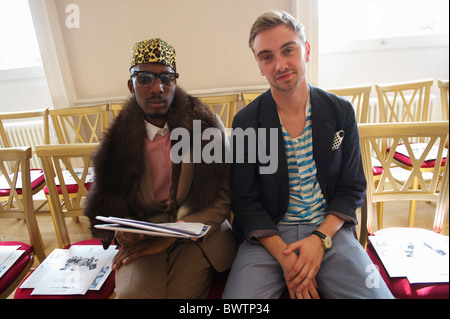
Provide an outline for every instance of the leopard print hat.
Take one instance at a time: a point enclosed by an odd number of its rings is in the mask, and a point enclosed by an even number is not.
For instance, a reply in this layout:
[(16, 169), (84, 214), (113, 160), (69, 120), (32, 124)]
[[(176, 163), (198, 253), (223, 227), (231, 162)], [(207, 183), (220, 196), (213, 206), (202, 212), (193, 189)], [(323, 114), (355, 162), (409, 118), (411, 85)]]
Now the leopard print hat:
[(130, 69), (137, 64), (154, 62), (166, 65), (172, 68), (176, 73), (176, 56), (174, 47), (160, 38), (156, 38), (154, 39), (146, 40), (136, 43), (133, 48), (131, 55)]

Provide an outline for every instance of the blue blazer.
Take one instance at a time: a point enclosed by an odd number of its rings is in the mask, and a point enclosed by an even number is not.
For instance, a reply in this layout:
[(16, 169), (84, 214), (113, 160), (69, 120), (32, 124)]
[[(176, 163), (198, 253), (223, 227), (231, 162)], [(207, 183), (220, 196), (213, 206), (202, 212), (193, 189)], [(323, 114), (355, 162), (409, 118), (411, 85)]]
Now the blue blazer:
[[(232, 165), (232, 207), (234, 215), (233, 230), (239, 244), (245, 239), (253, 241), (255, 236), (278, 234), (276, 225), (284, 215), (289, 203), (289, 181), (286, 155), (279, 117), (276, 108), (276, 104), (269, 89), (245, 107), (234, 117), (232, 128), (253, 129), (257, 132), (259, 128), (276, 128), (277, 154), (278, 166), (273, 174), (261, 174), (261, 168), (270, 164), (264, 163), (257, 157), (254, 161), (248, 151), (255, 148), (245, 143), (243, 161), (238, 162), (236, 158), (243, 155), (235, 152), (242, 152), (242, 148), (236, 143), (232, 143), (232, 150), (235, 158)], [(328, 206), (327, 213), (333, 213), (345, 220), (344, 227), (352, 227), (357, 224), (356, 211), (362, 204), (365, 196), (366, 182), (363, 169), (360, 151), (359, 137), (354, 110), (350, 102), (342, 98), (309, 85), (312, 117), (313, 158), (316, 164), (318, 181)], [(265, 136), (260, 136), (265, 142), (266, 155), (270, 150), (270, 133)], [(333, 146), (336, 133), (342, 131), (344, 135), (342, 142)], [(257, 143), (257, 149), (265, 143)]]

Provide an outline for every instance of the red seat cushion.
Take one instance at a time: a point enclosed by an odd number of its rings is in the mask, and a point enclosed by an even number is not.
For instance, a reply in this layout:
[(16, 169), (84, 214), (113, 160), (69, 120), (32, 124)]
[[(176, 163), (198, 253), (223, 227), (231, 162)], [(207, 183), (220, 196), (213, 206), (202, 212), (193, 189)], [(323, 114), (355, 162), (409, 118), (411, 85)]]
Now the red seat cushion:
[[(85, 295), (31, 295), (32, 289), (23, 289), (19, 287), (15, 292), (14, 299), (107, 299), (113, 294), (115, 287), (115, 275), (113, 271), (108, 277), (99, 291), (93, 291), (89, 290)], [(100, 240), (96, 239), (90, 239), (82, 241), (72, 244), (75, 245), (101, 245)], [(66, 249), (70, 247), (69, 245)]]
[(388, 274), (377, 254), (370, 241), (367, 243), (367, 253), (372, 261), (378, 268), (381, 275), (394, 297), (401, 299), (449, 299), (449, 283), (420, 283), (410, 284), (406, 277), (399, 277), (391, 278)]
[[(412, 163), (410, 157), (404, 155), (396, 152), (394, 155), (394, 159), (395, 159), (401, 163), (408, 166), (412, 166)], [(431, 168), (435, 166), (436, 160), (427, 160), (429, 161), (424, 161), (421, 167), (422, 168)], [(445, 166), (446, 160), (446, 158), (442, 158), (441, 162), (441, 166)]]
[(32, 257), (33, 248), (27, 244), (20, 242), (11, 241), (7, 242), (0, 242), (0, 246), (15, 246), (20, 245), (20, 250), (25, 250), (25, 251), (14, 264), (0, 279), (0, 293), (4, 292), (21, 274), (24, 269), (25, 269), (29, 262)]
[(373, 166), (372, 168), (373, 172), (373, 175), (378, 176), (376, 175), (381, 175), (383, 173), (383, 169), (384, 168), (380, 167)]
[[(76, 184), (74, 185), (66, 185), (68, 193), (77, 193), (78, 191), (78, 185)], [(88, 191), (91, 189), (92, 185), (91, 181), (90, 183), (86, 183), (85, 186)], [(61, 188), (60, 186), (56, 186), (58, 193), (58, 194), (62, 194)], [(44, 193), (47, 195), (49, 194), (47, 185), (44, 189)]]
[[(33, 190), (37, 188), (42, 185), (45, 181), (45, 177), (42, 170), (34, 170), (36, 171), (40, 171), (42, 174), (33, 180), (31, 180), (31, 184), (32, 190)], [(0, 196), (9, 196), (10, 192), (10, 191), (9, 187), (8, 189), (0, 189)], [(15, 189), (17, 190), (18, 195), (21, 195), (22, 193), (22, 189), (20, 188)]]

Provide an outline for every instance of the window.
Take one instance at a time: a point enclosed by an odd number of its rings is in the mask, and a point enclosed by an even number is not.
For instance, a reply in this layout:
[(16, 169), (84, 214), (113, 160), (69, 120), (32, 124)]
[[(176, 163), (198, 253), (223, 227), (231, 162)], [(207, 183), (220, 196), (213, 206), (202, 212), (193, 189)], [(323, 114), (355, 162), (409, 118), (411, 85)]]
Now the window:
[(42, 66), (42, 62), (33, 24), (27, 0), (0, 0), (0, 70), (15, 69), (29, 67)]
[(319, 0), (319, 47), (321, 52), (331, 52), (374, 49), (380, 48), (386, 45), (405, 47), (421, 45), (426, 46), (440, 45), (448, 42), (449, 26), (449, 0), (342, 0), (338, 1), (332, 0)]
[(26, 0), (0, 0), (0, 112), (23, 111), (27, 111), (49, 107), (53, 105), (41, 57), (32, 19), (28, 1)]

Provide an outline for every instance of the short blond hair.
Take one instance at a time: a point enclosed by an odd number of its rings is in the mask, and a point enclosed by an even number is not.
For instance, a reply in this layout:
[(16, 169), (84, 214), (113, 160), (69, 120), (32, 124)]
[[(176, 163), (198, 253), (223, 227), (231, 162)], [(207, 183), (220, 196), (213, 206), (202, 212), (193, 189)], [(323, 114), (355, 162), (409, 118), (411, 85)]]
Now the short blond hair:
[(249, 47), (253, 52), (253, 44), (256, 36), (261, 32), (272, 28), (278, 25), (283, 24), (285, 25), (297, 33), (300, 39), (302, 44), (305, 44), (306, 39), (304, 30), (304, 26), (296, 19), (288, 13), (283, 11), (270, 11), (263, 14), (257, 18), (252, 27), (250, 32), (249, 41)]

